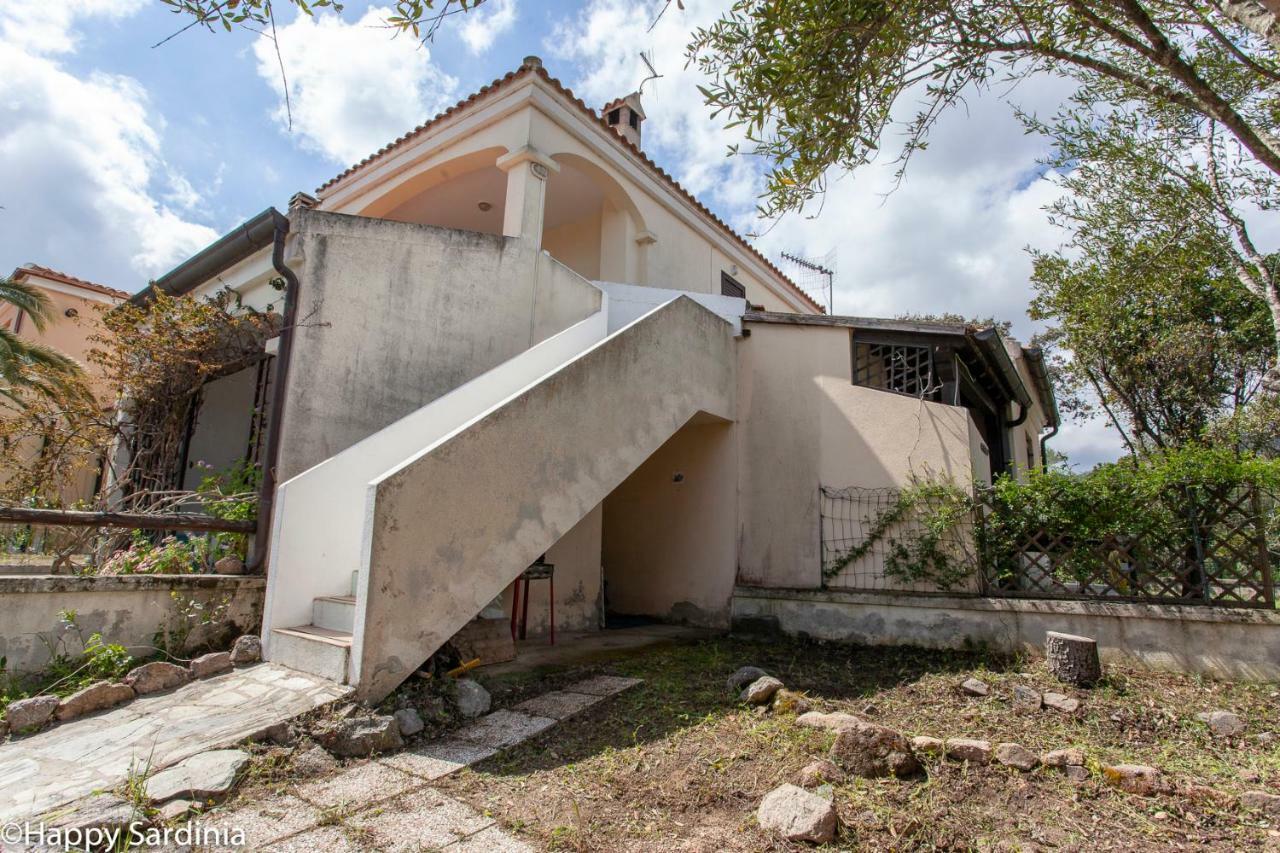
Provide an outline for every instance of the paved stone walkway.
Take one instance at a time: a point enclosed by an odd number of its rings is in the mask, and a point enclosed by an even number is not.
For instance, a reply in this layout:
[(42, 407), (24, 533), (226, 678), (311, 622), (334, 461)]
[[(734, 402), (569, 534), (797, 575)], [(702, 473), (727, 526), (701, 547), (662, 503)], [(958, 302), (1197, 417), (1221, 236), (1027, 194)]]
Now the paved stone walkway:
[(40, 814), (98, 791), (114, 788), (126, 780), (132, 768), (159, 770), (197, 753), (233, 745), (266, 728), (349, 694), (352, 688), (267, 662), (204, 680), (192, 682), (174, 691), (141, 697), (119, 708), (59, 725), (29, 737), (16, 738), (0, 746), (0, 823)]
[(371, 760), (349, 764), (335, 774), (305, 782), (289, 789), (224, 811), (215, 811), (199, 822), (201, 831), (216, 830), (225, 839), (237, 828), (243, 835), (243, 848), (208, 845), (201, 850), (331, 851), (338, 853), (375, 850), (394, 851), (446, 850), (455, 853), (504, 853), (534, 849), (503, 832), (494, 820), (431, 787), (432, 782), (511, 747), (604, 700), (639, 684), (639, 679), (598, 676), (524, 702), (513, 709), (495, 711), (442, 738)]

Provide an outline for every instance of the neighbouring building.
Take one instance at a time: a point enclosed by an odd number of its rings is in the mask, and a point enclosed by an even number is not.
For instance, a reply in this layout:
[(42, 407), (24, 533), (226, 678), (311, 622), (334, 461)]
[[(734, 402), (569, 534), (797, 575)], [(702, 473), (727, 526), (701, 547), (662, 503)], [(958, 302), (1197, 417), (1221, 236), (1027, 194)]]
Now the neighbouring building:
[[(559, 631), (592, 630), (638, 617), (726, 628), (736, 587), (803, 589), (822, 585), (819, 498), (822, 486), (901, 487), (922, 476), (965, 484), (1042, 465), (1041, 438), (1059, 422), (1041, 356), (987, 328), (827, 315), (777, 268), (649, 159), (641, 146), (646, 118), (635, 93), (593, 111), (530, 57), (520, 67), (279, 211), (268, 209), (157, 280), (152, 287), (204, 296), (230, 287), (245, 305), (282, 314), (285, 326), (257, 363), (207, 389), (192, 429), (190, 456), (218, 464), (249, 456), (270, 466), (276, 486), (258, 540), (270, 529), (264, 635), (267, 658), (357, 685), (368, 699), (387, 694), (497, 598), (509, 612), (511, 583), (541, 557), (554, 567), (554, 621)], [(536, 580), (529, 623), (542, 632), (552, 618), (545, 585)]]

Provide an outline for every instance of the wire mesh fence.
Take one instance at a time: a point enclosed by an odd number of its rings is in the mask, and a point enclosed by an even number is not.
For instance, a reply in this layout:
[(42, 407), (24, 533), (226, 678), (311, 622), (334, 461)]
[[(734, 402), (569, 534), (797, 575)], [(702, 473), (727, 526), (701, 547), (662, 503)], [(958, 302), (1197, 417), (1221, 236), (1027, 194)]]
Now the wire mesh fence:
[(1258, 484), (1177, 483), (1154, 495), (1132, 496), (1131, 509), (1090, 527), (1056, 515), (1039, 505), (1012, 505), (986, 490), (969, 496), (950, 486), (906, 489), (820, 488), (823, 583), (829, 588), (871, 591), (940, 592), (1006, 597), (1088, 599), (1155, 603), (1275, 608), (1275, 580), (1280, 571), (1280, 494)]

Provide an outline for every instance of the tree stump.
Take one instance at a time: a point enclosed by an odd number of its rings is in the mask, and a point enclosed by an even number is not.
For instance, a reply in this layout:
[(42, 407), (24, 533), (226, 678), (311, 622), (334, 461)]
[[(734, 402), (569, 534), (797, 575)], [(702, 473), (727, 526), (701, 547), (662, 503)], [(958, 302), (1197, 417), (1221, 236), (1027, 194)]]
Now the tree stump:
[(1096, 641), (1090, 638), (1049, 631), (1046, 635), (1045, 648), (1048, 666), (1052, 674), (1062, 682), (1084, 687), (1094, 685), (1101, 677), (1101, 668)]

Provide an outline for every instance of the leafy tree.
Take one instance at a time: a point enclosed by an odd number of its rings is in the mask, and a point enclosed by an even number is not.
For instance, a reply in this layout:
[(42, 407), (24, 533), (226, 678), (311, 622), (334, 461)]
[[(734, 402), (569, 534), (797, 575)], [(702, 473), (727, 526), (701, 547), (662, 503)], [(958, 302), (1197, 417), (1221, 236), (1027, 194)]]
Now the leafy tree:
[[(274, 29), (275, 23), (273, 0), (159, 0), (174, 13), (190, 19), (179, 33), (197, 25), (211, 31), (220, 28), (228, 32), (238, 27), (256, 30)], [(397, 0), (393, 12), (385, 18), (388, 28), (398, 32), (412, 33), (415, 38), (426, 41), (432, 38), (446, 17), (457, 13), (464, 12), (483, 4), (486, 0)], [(278, 0), (279, 4), (295, 7), (310, 17), (318, 9), (342, 13), (344, 6), (340, 0)]]
[[(688, 55), (712, 80), (702, 91), (708, 103), (732, 125), (743, 125), (753, 151), (772, 161), (762, 212), (770, 215), (799, 208), (823, 190), (826, 171), (831, 166), (856, 167), (873, 159), (890, 129), (905, 138), (900, 164), (926, 145), (928, 132), (942, 113), (961, 102), (966, 91), (1000, 81), (1015, 82), (1040, 72), (1110, 81), (1122, 98), (1172, 107), (1216, 124), (1264, 168), (1280, 175), (1280, 144), (1272, 133), (1280, 106), (1275, 85), (1280, 79), (1280, 31), (1275, 0), (1230, 0), (1206, 3), (1195, 0), (863, 0), (832, 3), (822, 0), (740, 0), (713, 25), (695, 31)], [(914, 110), (895, 109), (904, 98), (917, 105)]]
[[(80, 392), (84, 373), (76, 362), (58, 351), (22, 338), (13, 330), (0, 326), (0, 396), (10, 404), (23, 407), (29, 402), (32, 393), (47, 396), (74, 390)], [(26, 283), (9, 279), (0, 279), (0, 304), (9, 305), (27, 317), (37, 330), (43, 331), (52, 318), (51, 304), (47, 296), (38, 289)]]

